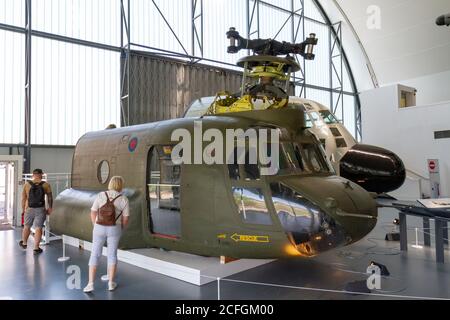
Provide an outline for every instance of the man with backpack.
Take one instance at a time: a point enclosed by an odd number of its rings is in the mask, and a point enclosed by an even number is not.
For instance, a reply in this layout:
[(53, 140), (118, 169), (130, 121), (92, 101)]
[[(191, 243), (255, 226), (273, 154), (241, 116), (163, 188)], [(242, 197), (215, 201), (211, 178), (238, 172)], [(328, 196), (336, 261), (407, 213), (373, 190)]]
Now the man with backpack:
[[(43, 172), (40, 168), (33, 170), (33, 179), (25, 183), (22, 195), (22, 208), (24, 215), (24, 227), (22, 235), (22, 240), (18, 243), (23, 249), (27, 249), (27, 243), (31, 230), (32, 225), (35, 229), (34, 242), (34, 254), (42, 253), (42, 250), (39, 246), (42, 236), (42, 229), (46, 220), (46, 216), (50, 214), (52, 210), (53, 200), (51, 188), (47, 182), (42, 181)], [(45, 196), (47, 196), (48, 209), (45, 208)]]

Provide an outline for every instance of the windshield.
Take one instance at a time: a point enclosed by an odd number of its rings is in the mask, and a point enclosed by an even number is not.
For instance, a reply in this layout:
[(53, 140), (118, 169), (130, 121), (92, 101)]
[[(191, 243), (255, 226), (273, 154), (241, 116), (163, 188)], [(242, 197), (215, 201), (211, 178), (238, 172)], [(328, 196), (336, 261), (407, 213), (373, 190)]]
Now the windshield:
[(302, 143), (282, 142), (280, 145), (280, 158), (279, 165), (280, 169), (279, 173), (294, 172), (310, 173), (329, 172), (330, 170), (323, 155), (318, 146), (313, 143)]
[[(330, 173), (331, 171), (330, 167), (327, 162), (323, 153), (318, 145), (314, 143), (280, 142), (279, 145), (279, 156), (278, 161), (279, 169), (276, 175), (293, 174)], [(247, 146), (245, 156), (245, 164), (241, 165), (237, 164), (237, 150), (235, 149), (234, 153), (235, 161), (231, 164), (228, 165), (229, 177), (234, 180), (256, 180), (261, 178), (261, 169), (269, 167), (271, 165), (263, 166), (260, 164), (250, 164), (249, 159), (249, 153), (250, 149)], [(277, 145), (269, 143), (268, 148), (269, 154), (272, 154), (272, 150)]]
[(319, 111), (323, 119), (326, 124), (330, 124), (339, 123), (339, 122), (335, 116), (328, 110), (322, 110), (320, 111)]
[(307, 114), (306, 121), (306, 126), (307, 128), (311, 128), (313, 125), (314, 124), (316, 126), (322, 126), (324, 123), (321, 118), (321, 117), (318, 112), (313, 111), (309, 111)]
[(184, 117), (187, 118), (196, 117), (200, 117), (204, 115), (209, 107), (212, 103), (214, 101), (215, 97), (204, 97), (194, 101), (188, 108), (185, 113)]

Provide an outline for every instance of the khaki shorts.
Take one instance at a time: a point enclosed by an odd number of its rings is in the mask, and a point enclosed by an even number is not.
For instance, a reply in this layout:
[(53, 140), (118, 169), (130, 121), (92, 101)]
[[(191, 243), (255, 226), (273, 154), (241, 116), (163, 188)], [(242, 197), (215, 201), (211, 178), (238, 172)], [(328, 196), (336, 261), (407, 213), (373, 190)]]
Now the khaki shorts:
[(27, 209), (25, 214), (24, 221), (25, 225), (29, 227), (33, 226), (35, 228), (43, 228), (44, 224), (46, 220), (46, 211), (44, 207), (40, 208), (29, 208)]

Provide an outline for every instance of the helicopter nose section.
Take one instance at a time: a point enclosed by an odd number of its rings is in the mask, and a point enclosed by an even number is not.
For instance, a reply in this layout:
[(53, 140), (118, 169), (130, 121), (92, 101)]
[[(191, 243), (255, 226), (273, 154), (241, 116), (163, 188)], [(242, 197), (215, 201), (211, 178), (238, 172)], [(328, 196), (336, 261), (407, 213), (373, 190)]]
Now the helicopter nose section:
[(330, 249), (352, 243), (359, 240), (369, 233), (376, 226), (377, 211), (376, 204), (369, 193), (354, 183), (336, 176), (328, 177), (294, 177), (286, 178), (282, 182), (271, 184), (272, 194), (275, 209), (282, 226), (289, 234), (297, 249), (301, 254), (311, 256)]

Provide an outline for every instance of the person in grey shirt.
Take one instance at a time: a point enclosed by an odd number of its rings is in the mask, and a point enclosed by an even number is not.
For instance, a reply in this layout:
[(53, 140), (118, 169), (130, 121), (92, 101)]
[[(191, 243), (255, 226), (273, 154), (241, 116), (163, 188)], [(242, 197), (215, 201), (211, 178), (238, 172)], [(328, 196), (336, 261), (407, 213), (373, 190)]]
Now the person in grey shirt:
[[(117, 268), (117, 251), (119, 242), (123, 228), (127, 227), (129, 216), (129, 205), (127, 197), (121, 194), (124, 184), (123, 178), (119, 176), (113, 176), (109, 183), (107, 192), (102, 192), (98, 194), (91, 208), (91, 219), (94, 226), (93, 233), (92, 249), (89, 264), (89, 282), (83, 291), (87, 293), (94, 291), (94, 282), (97, 268), (102, 252), (105, 241), (107, 241), (107, 250), (108, 272), (109, 281), (108, 288), (111, 291), (117, 287), (117, 283), (114, 280)], [(116, 225), (102, 225), (97, 223), (99, 210), (107, 201), (107, 196), (111, 201), (115, 198), (114, 202), (116, 221)]]

